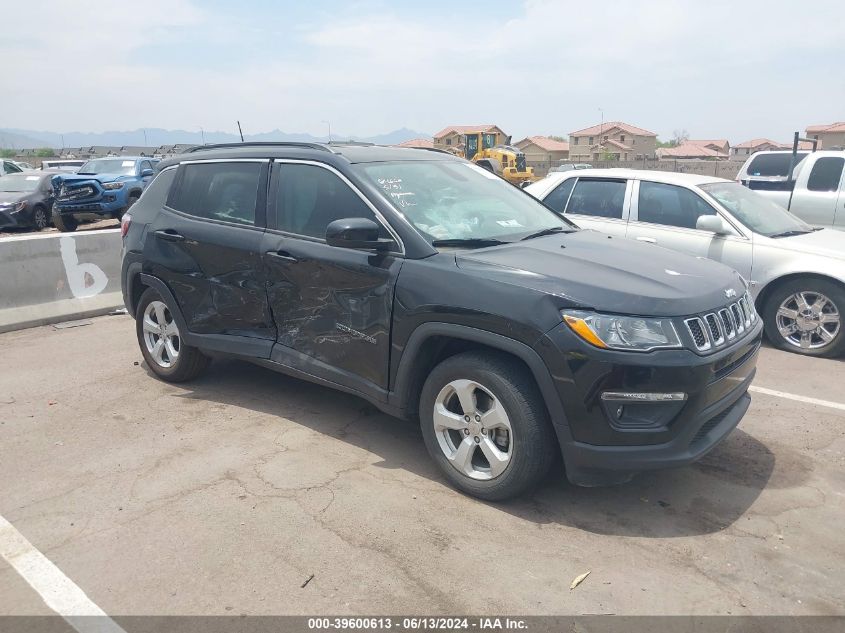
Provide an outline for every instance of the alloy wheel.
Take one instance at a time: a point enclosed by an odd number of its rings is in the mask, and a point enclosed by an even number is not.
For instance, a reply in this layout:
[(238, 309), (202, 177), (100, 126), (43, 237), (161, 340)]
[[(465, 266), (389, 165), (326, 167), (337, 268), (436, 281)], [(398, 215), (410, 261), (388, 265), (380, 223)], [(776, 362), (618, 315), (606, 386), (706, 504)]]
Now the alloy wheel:
[(475, 381), (461, 379), (450, 382), (442, 388), (435, 400), (433, 416), (433, 423), (438, 445), (451, 465), (462, 474), (477, 480), (489, 480), (500, 476), (507, 468), (513, 454), (514, 443), (510, 420), (502, 404), (489, 389)]
[(178, 358), (181, 347), (181, 340), (178, 328), (169, 309), (162, 301), (153, 300), (147, 306), (143, 315), (143, 337), (147, 350), (155, 363), (164, 368), (169, 368), (173, 366)]
[(779, 307), (776, 314), (776, 326), (782, 337), (791, 345), (804, 349), (820, 349), (829, 345), (837, 338), (841, 325), (841, 317), (839, 309), (833, 301), (823, 294), (811, 291), (799, 291), (786, 298)]

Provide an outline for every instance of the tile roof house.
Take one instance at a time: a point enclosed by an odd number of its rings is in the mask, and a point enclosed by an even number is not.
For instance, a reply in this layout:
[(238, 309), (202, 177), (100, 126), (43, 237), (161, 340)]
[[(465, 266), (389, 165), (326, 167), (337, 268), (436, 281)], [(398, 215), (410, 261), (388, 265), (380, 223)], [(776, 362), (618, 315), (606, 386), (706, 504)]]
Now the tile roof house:
[(425, 148), (434, 148), (434, 143), (431, 139), (423, 138), (417, 138), (415, 139), (411, 139), (398, 144), (396, 147)]
[(701, 141), (687, 141), (675, 147), (671, 147), (657, 148), (656, 153), (657, 157), (661, 159), (728, 159), (729, 155), (728, 151), (720, 151), (710, 146), (703, 145)]
[(819, 141), (818, 149), (822, 149), (845, 148), (845, 122), (837, 122), (833, 124), (808, 126), (805, 131), (808, 138), (813, 138)]
[[(735, 159), (740, 160), (759, 151), (784, 150), (792, 150), (792, 143), (779, 143), (770, 139), (764, 138), (757, 138), (736, 145), (731, 148), (731, 157)], [(807, 150), (812, 150), (812, 143), (801, 141), (798, 149)]]
[(526, 157), (527, 164), (535, 169), (535, 172), (539, 175), (558, 165), (561, 160), (569, 159), (569, 142), (560, 141), (544, 136), (530, 136), (513, 144), (524, 153)]
[(157, 147), (137, 146), (123, 146), (120, 150), (120, 154), (126, 156), (135, 156), (152, 157), (158, 148)]
[(730, 154), (730, 142), (726, 139), (708, 139), (704, 140), (696, 139), (697, 140), (688, 139), (684, 142), (687, 143), (702, 146), (714, 150), (714, 151), (728, 155)]
[(491, 124), (487, 125), (483, 124), (481, 125), (449, 126), (436, 133), (433, 138), (433, 143), (435, 148), (450, 150), (456, 148), (462, 148), (464, 143), (464, 135), (471, 133), (479, 133), (490, 134), (492, 142), (486, 145), (493, 145), (503, 142), (508, 138), (501, 128)]
[(570, 133), (569, 151), (571, 160), (587, 162), (592, 161), (598, 161), (608, 158), (615, 160), (634, 160), (654, 157), (656, 148), (656, 133), (622, 122), (610, 121), (578, 130)]

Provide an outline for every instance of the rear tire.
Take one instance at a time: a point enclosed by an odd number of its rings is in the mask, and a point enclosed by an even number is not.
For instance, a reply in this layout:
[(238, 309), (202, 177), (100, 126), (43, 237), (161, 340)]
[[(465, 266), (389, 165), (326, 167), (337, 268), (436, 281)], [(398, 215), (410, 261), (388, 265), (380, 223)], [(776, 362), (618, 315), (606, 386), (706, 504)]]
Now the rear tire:
[(136, 334), (141, 351), (148, 366), (158, 377), (166, 381), (175, 383), (191, 380), (203, 372), (210, 363), (210, 359), (197, 348), (183, 344), (181, 335), (171, 308), (155, 289), (149, 288), (142, 295), (136, 311)]
[(54, 207), (52, 214), (53, 225), (60, 231), (65, 232), (72, 232), (76, 230), (79, 224), (77, 220), (71, 216), (64, 216)]
[(466, 352), (449, 358), (434, 368), (426, 380), (421, 393), (419, 412), (422, 433), (428, 451), (450, 483), (465, 493), (489, 501), (504, 500), (521, 494), (539, 484), (550, 469), (559, 450), (541, 395), (532, 377), (523, 365), (506, 355), (492, 352)]
[(837, 357), (845, 353), (845, 289), (834, 282), (811, 277), (786, 282), (775, 288), (767, 299), (762, 313), (766, 334), (771, 343), (779, 349), (809, 356), (824, 357)]

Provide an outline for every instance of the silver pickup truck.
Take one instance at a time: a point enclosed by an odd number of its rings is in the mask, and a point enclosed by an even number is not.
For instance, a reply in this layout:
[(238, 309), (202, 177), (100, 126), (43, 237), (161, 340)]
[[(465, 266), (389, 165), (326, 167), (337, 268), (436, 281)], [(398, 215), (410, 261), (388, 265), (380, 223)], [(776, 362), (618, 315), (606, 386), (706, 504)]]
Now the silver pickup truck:
[(845, 230), (845, 150), (832, 151), (798, 152), (793, 156), (793, 151), (764, 151), (756, 153), (749, 158), (738, 173), (737, 180), (751, 189), (779, 204), (806, 222), (815, 226)]

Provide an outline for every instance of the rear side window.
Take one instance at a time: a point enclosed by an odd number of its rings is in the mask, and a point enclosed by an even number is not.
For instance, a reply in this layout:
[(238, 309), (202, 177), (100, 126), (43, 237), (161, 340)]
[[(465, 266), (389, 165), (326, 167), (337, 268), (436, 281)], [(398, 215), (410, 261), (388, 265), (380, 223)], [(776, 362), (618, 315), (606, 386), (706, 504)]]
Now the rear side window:
[(845, 165), (845, 158), (837, 157), (824, 157), (818, 159), (813, 167), (808, 180), (808, 187), (809, 191), (825, 192), (838, 191), (843, 169)]
[(641, 181), (638, 202), (638, 221), (643, 222), (677, 227), (695, 229), (698, 218), (703, 215), (715, 215), (715, 210), (699, 196), (686, 188), (660, 183)]
[(546, 196), (544, 203), (558, 213), (564, 213), (566, 206), (573, 188), (577, 179), (575, 178), (569, 178), (556, 187), (551, 193)]
[[(746, 170), (747, 176), (775, 177), (779, 176), (785, 178), (788, 176), (789, 168), (792, 157), (792, 153), (785, 153), (781, 154), (759, 154), (752, 158)], [(796, 166), (809, 154), (798, 152), (794, 161)]]
[(262, 164), (249, 162), (183, 164), (181, 170), (180, 179), (169, 197), (168, 206), (178, 211), (199, 217), (246, 225), (254, 225)]
[[(348, 218), (366, 218), (377, 221), (373, 212), (356, 193), (341, 179), (335, 174), (327, 169), (313, 165), (297, 164), (280, 164), (279, 169), (278, 188), (276, 194), (274, 227), (290, 233), (324, 239), (327, 227), (334, 220)], [(382, 226), (383, 238), (388, 236)]]
[(579, 179), (571, 195), (566, 209), (566, 213), (608, 218), (619, 219), (623, 218), (623, 212), (626, 184), (626, 180), (601, 180)]
[(144, 220), (148, 215), (152, 216), (165, 204), (169, 192), (177, 171), (174, 167), (159, 173), (144, 191), (141, 198), (132, 208), (131, 215), (137, 220)]

